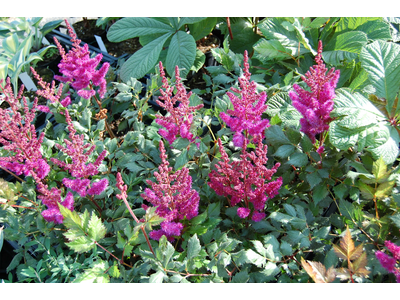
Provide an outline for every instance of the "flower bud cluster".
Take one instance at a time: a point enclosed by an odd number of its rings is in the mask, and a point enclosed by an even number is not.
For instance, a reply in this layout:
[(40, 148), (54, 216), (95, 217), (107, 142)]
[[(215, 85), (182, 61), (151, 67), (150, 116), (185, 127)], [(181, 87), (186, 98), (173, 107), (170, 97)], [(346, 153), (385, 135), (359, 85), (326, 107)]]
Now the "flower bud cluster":
[(327, 73), (327, 69), (322, 59), (322, 42), (319, 40), (318, 53), (315, 59), (317, 65), (312, 66), (302, 79), (308, 86), (311, 91), (307, 91), (296, 84), (293, 85), (294, 91), (290, 91), (289, 93), (293, 106), (304, 116), (300, 119), (301, 131), (305, 133), (311, 140), (314, 144), (316, 141), (316, 135), (329, 130), (329, 124), (333, 119), (329, 116), (334, 107), (335, 89), (339, 79), (340, 71), (333, 68)]

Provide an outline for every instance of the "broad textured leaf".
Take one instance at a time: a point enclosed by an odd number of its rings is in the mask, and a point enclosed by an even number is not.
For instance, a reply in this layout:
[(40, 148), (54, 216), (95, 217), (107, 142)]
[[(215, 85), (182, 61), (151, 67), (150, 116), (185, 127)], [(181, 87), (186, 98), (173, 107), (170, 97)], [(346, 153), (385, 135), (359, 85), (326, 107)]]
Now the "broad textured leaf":
[[(177, 30), (178, 29), (179, 29), (185, 24), (194, 24), (205, 21), (206, 20), (212, 18), (202, 17), (181, 17), (180, 19), (179, 17), (179, 22)], [(210, 31), (211, 33), (211, 30)]]
[(193, 37), (185, 32), (179, 31), (174, 34), (171, 40), (168, 50), (166, 60), (166, 68), (168, 73), (172, 76), (175, 71), (175, 67), (178, 65), (181, 78), (185, 78), (192, 66), (195, 60), (196, 54), (196, 43)]
[(298, 152), (290, 156), (290, 160), (286, 163), (292, 165), (293, 165), (296, 167), (301, 167), (305, 166), (308, 162), (308, 158), (307, 154)]
[(335, 66), (339, 65), (345, 60), (350, 61), (357, 58), (362, 48), (368, 41), (367, 35), (360, 31), (352, 31), (350, 32), (346, 32), (339, 35), (325, 46), (322, 55), (324, 61)]
[(19, 45), (19, 42), (17, 34), (14, 33), (13, 35), (8, 37), (3, 40), (2, 45), (3, 49), (7, 52), (5, 52), (6, 56), (8, 53), (11, 55), (16, 53), (18, 49)]
[(160, 53), (165, 42), (169, 38), (172, 33), (167, 33), (154, 40), (136, 52), (125, 62), (121, 68), (121, 72), (120, 74), (123, 81), (126, 82), (132, 78), (141, 78), (154, 68), (159, 58)]
[(295, 146), (291, 145), (283, 145), (279, 147), (273, 155), (282, 159), (288, 158), (295, 150)]
[(282, 60), (289, 59), (292, 57), (290, 49), (286, 48), (277, 40), (272, 40), (260, 39), (254, 46), (255, 54), (255, 58), (263, 62), (266, 61), (277, 59), (278, 60)]
[(112, 42), (120, 42), (128, 39), (145, 35), (155, 34), (159, 33), (164, 34), (169, 32), (172, 34), (174, 30), (171, 26), (151, 18), (141, 17), (128, 17), (119, 20), (113, 24), (110, 28), (107, 33), (107, 39)]
[(386, 118), (381, 111), (360, 93), (352, 93), (346, 88), (336, 90), (337, 96), (335, 99), (335, 108), (333, 115), (339, 119), (330, 122), (329, 136), (331, 143), (336, 147), (342, 150), (346, 150), (356, 144), (358, 144), (360, 150), (366, 147), (366, 150), (372, 153), (375, 159), (382, 157), (387, 164), (391, 163), (397, 158), (398, 150), (399, 136), (397, 132), (386, 120)]
[(397, 94), (399, 90), (400, 80), (400, 46), (394, 43), (382, 41), (376, 41), (366, 46), (364, 46), (360, 54), (360, 59), (362, 66), (368, 73), (370, 81), (376, 90), (376, 96), (384, 98), (387, 100), (387, 111), (391, 111)]
[[(298, 32), (294, 28), (292, 24), (285, 18), (270, 18), (260, 24), (259, 23), (259, 28), (265, 37), (269, 40), (276, 40), (285, 48), (285, 52), (289, 51), (292, 56), (295, 57), (311, 51), (305, 48), (303, 44), (299, 42), (298, 36)], [(288, 29), (294, 29), (291, 31)], [(284, 25), (288, 24), (289, 26)]]
[(270, 116), (278, 115), (282, 122), (286, 127), (299, 127), (299, 121), (303, 116), (296, 110), (292, 104), (292, 101), (289, 96), (287, 92), (281, 92), (271, 97), (268, 101), (268, 107), (266, 113)]
[(3, 230), (4, 226), (1, 226), (0, 229), (0, 252), (1, 252), (4, 240), (4, 232)]
[(197, 20), (202, 18), (181, 18), (180, 22), (188, 22), (188, 19), (196, 19), (196, 21), (189, 25), (190, 34), (191, 34), (196, 41), (197, 41), (206, 36), (213, 30), (217, 22), (217, 18), (215, 17), (208, 17), (204, 19), (204, 17), (202, 21)]

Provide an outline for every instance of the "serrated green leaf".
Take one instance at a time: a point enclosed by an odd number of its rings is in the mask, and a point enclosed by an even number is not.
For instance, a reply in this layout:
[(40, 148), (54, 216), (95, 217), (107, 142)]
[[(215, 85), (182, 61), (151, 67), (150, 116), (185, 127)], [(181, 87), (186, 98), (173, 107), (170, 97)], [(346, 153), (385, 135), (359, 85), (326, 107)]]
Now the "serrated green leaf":
[(287, 163), (287, 164), (292, 165), (296, 167), (301, 167), (305, 166), (308, 162), (308, 158), (307, 154), (303, 153), (296, 152), (290, 156), (290, 160)]
[(280, 126), (276, 125), (272, 125), (274, 126), (270, 126), (266, 131), (265, 135), (269, 143), (275, 145), (291, 145), (291, 143), (289, 139), (285, 136)]
[(282, 159), (288, 158), (295, 150), (296, 149), (295, 146), (291, 145), (281, 145), (276, 151), (274, 154), (274, 156), (275, 156)]
[(166, 40), (170, 37), (172, 33), (167, 33), (152, 41), (136, 52), (125, 62), (121, 68), (120, 74), (122, 81), (126, 82), (132, 77), (139, 79), (146, 75), (149, 71), (153, 69), (158, 61), (160, 53)]
[(312, 189), (316, 186), (322, 182), (322, 180), (318, 172), (312, 172), (314, 173), (306, 174), (306, 177), (307, 181), (310, 185), (311, 189)]
[(200, 253), (201, 247), (200, 242), (197, 236), (197, 234), (195, 234), (188, 240), (187, 251), (187, 258), (190, 259), (194, 258), (195, 257)]
[(109, 29), (107, 33), (107, 39), (112, 42), (119, 42), (136, 37), (153, 34), (157, 33), (162, 34), (173, 32), (174, 29), (170, 26), (157, 20), (151, 18), (143, 17), (128, 17), (119, 20), (112, 25)]
[(105, 237), (106, 231), (107, 231), (105, 227), (102, 223), (100, 218), (98, 218), (93, 212), (92, 215), (88, 224), (88, 234), (90, 238), (94, 241), (98, 241)]
[(179, 71), (181, 78), (185, 78), (192, 66), (194, 62), (196, 55), (196, 43), (193, 37), (185, 32), (179, 31), (173, 35), (173, 36), (168, 49), (166, 60), (166, 70), (170, 75), (174, 74), (176, 65), (179, 67)]
[[(208, 17), (200, 21), (196, 20), (196, 22), (192, 24), (189, 25), (190, 34), (192, 35), (195, 40), (196, 41), (197, 41), (206, 36), (213, 30), (217, 22), (217, 18), (215, 17)], [(188, 21), (186, 20), (180, 20), (183, 21)], [(184, 19), (188, 19), (186, 18), (181, 18)]]
[(399, 91), (400, 79), (400, 46), (394, 43), (379, 40), (365, 46), (361, 51), (360, 58), (362, 66), (368, 73), (370, 81), (376, 90), (376, 96), (384, 98), (387, 100), (386, 108), (389, 113), (392, 110), (395, 99)]

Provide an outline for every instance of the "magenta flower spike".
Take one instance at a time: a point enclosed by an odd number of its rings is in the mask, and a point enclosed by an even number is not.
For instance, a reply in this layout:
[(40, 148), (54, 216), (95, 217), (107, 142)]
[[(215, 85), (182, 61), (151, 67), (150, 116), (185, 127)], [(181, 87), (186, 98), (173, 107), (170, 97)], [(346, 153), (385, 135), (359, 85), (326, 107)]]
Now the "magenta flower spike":
[(400, 260), (400, 246), (399, 246), (395, 244), (390, 241), (385, 241), (385, 245), (386, 247), (392, 255), (392, 256), (389, 255), (381, 251), (376, 251), (375, 255), (378, 260), (382, 266), (384, 268), (390, 273), (394, 274), (398, 283), (400, 283), (400, 268), (396, 267), (396, 265)]
[(174, 87), (170, 87), (164, 72), (162, 63), (160, 61), (159, 66), (163, 84), (162, 86), (165, 90), (160, 89), (161, 94), (162, 94), (156, 102), (170, 114), (164, 116), (157, 114), (156, 123), (164, 127), (166, 129), (160, 129), (159, 134), (167, 140), (171, 145), (178, 136), (185, 138), (192, 142), (195, 142), (195, 137), (191, 130), (191, 128), (193, 121), (193, 112), (203, 107), (203, 104), (191, 107), (189, 107), (190, 102), (189, 99), (192, 94), (192, 92), (187, 93), (185, 88), (181, 82), (181, 80), (178, 67), (175, 68), (176, 87), (177, 91), (173, 97), (172, 94)]
[[(253, 136), (254, 143), (258, 143), (258, 141), (263, 139), (265, 129), (269, 126), (269, 121), (266, 119), (262, 119), (262, 114), (267, 108), (266, 102), (267, 96), (265, 92), (257, 93), (256, 88), (256, 83), (253, 81), (250, 82), (251, 73), (249, 71), (248, 54), (246, 50), (244, 53), (244, 76), (238, 79), (240, 88), (238, 89), (231, 87), (232, 92), (226, 92), (233, 105), (234, 109), (226, 112), (221, 112), (220, 117), (230, 128), (234, 133), (233, 142), (236, 147), (243, 147), (244, 140), (245, 138), (250, 139), (249, 135)], [(235, 95), (234, 93), (238, 94), (239, 96)]]
[[(180, 236), (183, 225), (179, 222), (185, 218), (189, 220), (198, 215), (199, 202), (200, 198), (198, 192), (191, 187), (192, 183), (192, 179), (187, 168), (184, 167), (173, 174), (171, 166), (170, 168), (163, 142), (160, 141), (159, 149), (162, 162), (158, 169), (160, 170), (154, 173), (156, 182), (147, 179), (147, 183), (152, 188), (146, 188), (144, 193), (140, 195), (154, 206), (157, 207), (156, 212), (159, 216), (166, 219), (161, 224), (161, 229), (150, 232), (151, 239), (159, 240), (163, 234), (172, 242), (175, 236)], [(147, 206), (143, 204), (143, 209), (147, 210)]]
[[(318, 65), (314, 65), (301, 79), (307, 84), (311, 91), (304, 90), (299, 85), (295, 84), (293, 85), (294, 91), (290, 91), (289, 95), (292, 101), (293, 106), (304, 116), (300, 121), (301, 127), (301, 131), (305, 133), (311, 140), (314, 144), (316, 141), (316, 135), (329, 130), (329, 124), (333, 119), (329, 116), (334, 107), (335, 89), (339, 79), (340, 71), (333, 68), (327, 73), (327, 69), (322, 59), (322, 42), (319, 40), (318, 53), (315, 59)], [(323, 151), (322, 147), (319, 152), (319, 153)]]
[[(34, 172), (40, 180), (46, 177), (50, 170), (50, 167), (44, 159), (40, 150), (44, 137), (44, 132), (37, 136), (35, 127), (32, 123), (35, 117), (37, 107), (38, 97), (35, 98), (31, 109), (29, 109), (26, 98), (22, 96), (24, 86), (22, 85), (17, 96), (15, 98), (10, 82), (9, 77), (3, 90), (4, 96), (4, 100), (10, 105), (9, 109), (0, 109), (0, 142), (3, 146), (3, 149), (9, 151), (10, 155), (6, 157), (0, 157), (0, 166), (9, 170), (17, 175), (31, 176)], [(23, 113), (20, 112), (21, 106), (20, 101), (22, 97)]]
[(266, 168), (267, 159), (267, 145), (263, 145), (260, 140), (257, 147), (253, 152), (248, 153), (246, 150), (248, 141), (245, 139), (244, 145), (240, 159), (231, 162), (223, 147), (220, 139), (217, 140), (222, 158), (215, 166), (216, 169), (211, 171), (209, 175), (210, 179), (209, 186), (219, 195), (229, 197), (230, 206), (234, 206), (239, 204), (244, 206), (238, 208), (237, 213), (240, 218), (245, 218), (249, 217), (256, 222), (261, 221), (265, 216), (264, 210), (266, 201), (277, 195), (282, 184), (282, 176), (275, 180), (271, 181), (273, 175), (277, 170), (281, 163), (277, 163), (270, 169)]
[(106, 92), (106, 83), (105, 76), (109, 68), (109, 63), (104, 63), (100, 69), (96, 70), (102, 58), (102, 54), (98, 54), (95, 58), (90, 58), (90, 54), (88, 44), (86, 44), (82, 47), (80, 46), (81, 40), (79, 40), (67, 20), (65, 20), (71, 40), (73, 43), (73, 48), (66, 53), (61, 45), (55, 37), (54, 40), (59, 50), (62, 59), (59, 65), (59, 70), (64, 76), (55, 75), (55, 79), (65, 83), (70, 83), (73, 88), (78, 91), (78, 95), (86, 99), (89, 99), (97, 93), (93, 88), (94, 85), (99, 87), (98, 91), (100, 98), (103, 98)]

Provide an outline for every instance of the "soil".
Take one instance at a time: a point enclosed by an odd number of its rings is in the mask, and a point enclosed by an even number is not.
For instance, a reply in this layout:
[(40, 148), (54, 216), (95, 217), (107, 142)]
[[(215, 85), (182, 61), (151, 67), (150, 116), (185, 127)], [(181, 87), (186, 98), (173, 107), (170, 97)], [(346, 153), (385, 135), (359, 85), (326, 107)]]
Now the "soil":
[(97, 42), (93, 35), (97, 35), (101, 37), (107, 50), (108, 54), (115, 57), (119, 57), (125, 54), (132, 54), (139, 50), (142, 46), (139, 42), (139, 38), (134, 38), (124, 41), (117, 43), (108, 42), (106, 34), (106, 30), (96, 26), (96, 20), (83, 20), (72, 25), (79, 39), (93, 46), (98, 47)]

